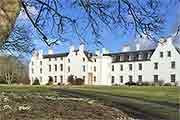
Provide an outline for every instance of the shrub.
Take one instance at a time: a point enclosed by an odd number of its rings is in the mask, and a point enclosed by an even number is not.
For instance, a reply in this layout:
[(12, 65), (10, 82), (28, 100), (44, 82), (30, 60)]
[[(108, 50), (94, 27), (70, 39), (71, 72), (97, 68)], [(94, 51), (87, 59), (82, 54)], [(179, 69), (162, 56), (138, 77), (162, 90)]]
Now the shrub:
[(81, 78), (77, 78), (74, 83), (76, 83), (73, 85), (83, 85), (85, 81)]
[(128, 86), (135, 85), (137, 84), (134, 82), (129, 82), (131, 81), (127, 82), (126, 81), (125, 85), (130, 85)]
[(164, 81), (163, 80), (159, 80), (158, 83), (159, 87), (160, 86), (164, 85)]
[(172, 84), (170, 83), (165, 83), (164, 86), (172, 86)]
[(142, 81), (142, 86), (148, 86), (152, 85), (152, 83), (147, 81), (143, 82)]
[(73, 86), (74, 82), (74, 78), (73, 75), (69, 75), (71, 76), (68, 76), (68, 83), (72, 84)]
[(6, 84), (8, 83), (4, 80), (0, 79), (0, 84)]
[(32, 85), (40, 85), (40, 83), (38, 79), (36, 78), (33, 83)]
[(45, 85), (53, 85), (53, 79), (54, 78), (50, 77), (47, 84)]

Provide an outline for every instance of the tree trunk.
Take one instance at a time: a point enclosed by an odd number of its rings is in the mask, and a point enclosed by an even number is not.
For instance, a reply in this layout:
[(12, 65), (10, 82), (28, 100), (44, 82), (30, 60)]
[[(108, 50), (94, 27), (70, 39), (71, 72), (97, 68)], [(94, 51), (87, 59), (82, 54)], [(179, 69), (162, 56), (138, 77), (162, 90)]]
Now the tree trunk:
[(7, 39), (13, 27), (16, 20), (17, 15), (19, 14), (20, 8), (20, 4), (19, 0), (0, 0), (0, 48), (2, 45), (4, 40), (5, 41)]

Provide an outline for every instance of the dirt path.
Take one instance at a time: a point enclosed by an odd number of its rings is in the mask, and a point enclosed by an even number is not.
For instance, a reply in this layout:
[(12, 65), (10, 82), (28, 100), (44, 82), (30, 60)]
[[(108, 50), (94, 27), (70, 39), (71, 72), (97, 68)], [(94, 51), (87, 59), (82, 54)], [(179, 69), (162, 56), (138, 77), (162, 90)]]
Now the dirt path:
[[(52, 89), (58, 92), (62, 93), (68, 96), (75, 97), (83, 97), (97, 100), (100, 102), (105, 104), (106, 105), (114, 107), (119, 109), (126, 113), (130, 116), (136, 119), (141, 120), (178, 120), (178, 105), (177, 107), (173, 107), (168, 105), (164, 105), (156, 103), (148, 102), (140, 100), (130, 98), (126, 97), (122, 97), (114, 96), (103, 94), (98, 93), (94, 94), (90, 93), (83, 93), (79, 91), (76, 91), (59, 88), (57, 89)], [(169, 109), (175, 111), (177, 111), (177, 115), (176, 112), (175, 112), (171, 114), (171, 112), (166, 115), (159, 114), (157, 111), (157, 110), (161, 110), (162, 111), (166, 109), (166, 110)], [(151, 109), (152, 109), (151, 111), (147, 111), (146, 108)]]

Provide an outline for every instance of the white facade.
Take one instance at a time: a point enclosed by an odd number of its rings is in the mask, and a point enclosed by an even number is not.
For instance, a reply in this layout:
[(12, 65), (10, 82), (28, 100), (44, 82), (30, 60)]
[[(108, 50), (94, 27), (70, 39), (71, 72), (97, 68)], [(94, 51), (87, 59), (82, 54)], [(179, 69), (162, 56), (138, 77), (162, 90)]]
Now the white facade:
[(122, 52), (114, 53), (110, 53), (104, 48), (102, 54), (98, 51), (94, 54), (84, 50), (84, 46), (82, 43), (77, 51), (72, 45), (68, 53), (53, 54), (52, 49), (47, 55), (43, 55), (41, 50), (40, 52), (34, 51), (31, 60), (29, 70), (30, 73), (31, 85), (35, 79), (39, 79), (40, 83), (43, 84), (47, 84), (51, 76), (53, 79), (54, 84), (62, 83), (64, 84), (68, 84), (68, 76), (72, 75), (76, 78), (81, 78), (85, 80), (84, 84), (95, 85), (103, 85), (124, 84), (130, 81), (137, 82), (153, 82), (164, 81), (164, 83), (169, 83), (176, 84), (180, 85), (180, 64), (178, 63), (180, 60), (180, 49), (175, 47), (172, 42), (171, 38), (165, 39), (161, 39), (156, 49), (148, 50), (139, 50), (139, 45), (136, 51), (134, 51), (124, 50)]

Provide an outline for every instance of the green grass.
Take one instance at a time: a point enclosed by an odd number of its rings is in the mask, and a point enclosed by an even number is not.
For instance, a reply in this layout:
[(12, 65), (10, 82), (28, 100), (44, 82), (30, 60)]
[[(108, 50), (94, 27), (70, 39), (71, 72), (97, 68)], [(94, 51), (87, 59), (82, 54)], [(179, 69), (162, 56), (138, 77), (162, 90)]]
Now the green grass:
[(132, 87), (124, 86), (75, 86), (69, 89), (74, 89), (86, 92), (94, 92), (96, 95), (96, 93), (100, 93), (117, 96), (133, 98), (141, 100), (153, 102), (162, 103), (178, 104), (180, 105), (180, 87), (168, 86), (170, 87), (160, 86), (130, 86)]
[(52, 86), (38, 86), (22, 85), (10, 85), (12, 86), (4, 85), (0, 85), (0, 92), (7, 92), (11, 93), (9, 92), (17, 93), (21, 93), (19, 94), (24, 93), (33, 93), (31, 94), (35, 93), (39, 93), (43, 95), (53, 96), (57, 96), (60, 95), (55, 92), (49, 89), (50, 88), (54, 87)]
[[(124, 86), (72, 86), (74, 87), (64, 88), (71, 91), (78, 91), (79, 93), (91, 96), (96, 96), (97, 99), (101, 99), (103, 100), (107, 99), (111, 101), (111, 97), (109, 97), (103, 95), (110, 95), (124, 97), (128, 97), (129, 100), (127, 101), (121, 101), (121, 105), (122, 104), (126, 106), (130, 106), (138, 110), (143, 111), (146, 113), (153, 114), (155, 114), (164, 118), (173, 119), (173, 120), (177, 120), (179, 116), (177, 106), (179, 106), (180, 104), (180, 87), (168, 86), (170, 87), (160, 86), (130, 86), (132, 87)], [(147, 104), (145, 105), (143, 101), (153, 103), (163, 104), (163, 106), (159, 107), (155, 105), (152, 106)], [(173, 107), (168, 107), (168, 106), (172, 106)]]

